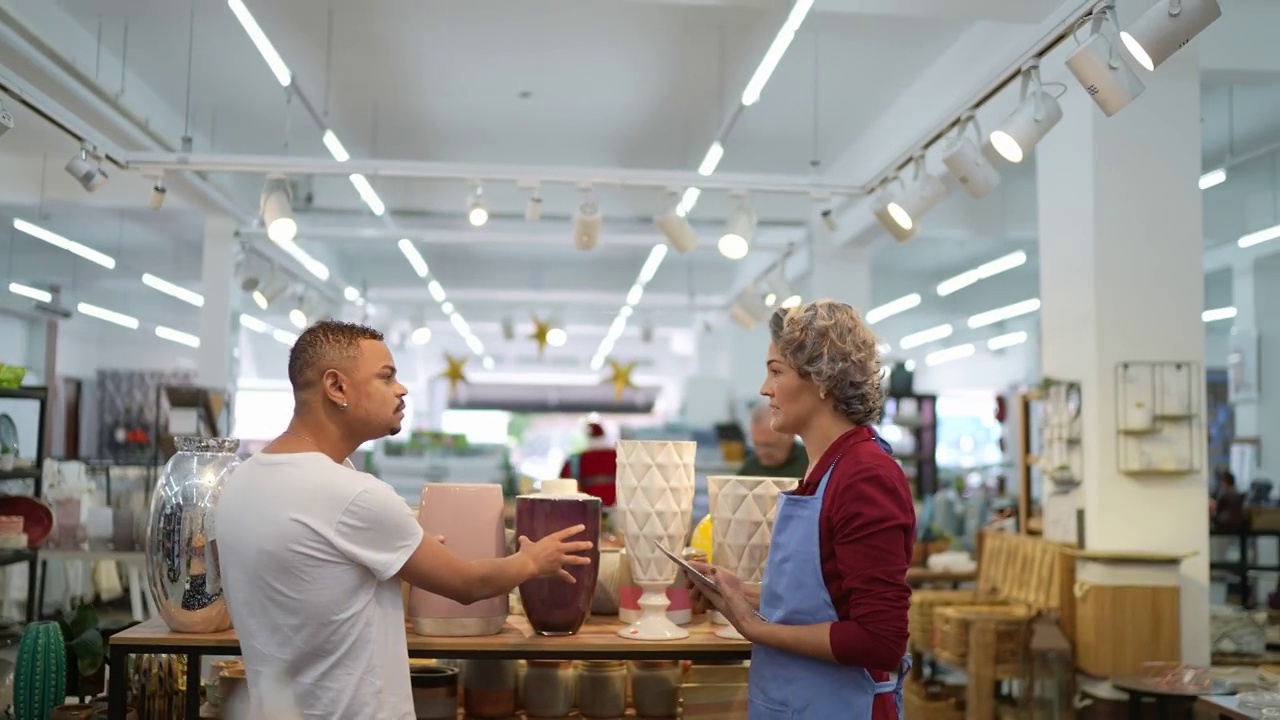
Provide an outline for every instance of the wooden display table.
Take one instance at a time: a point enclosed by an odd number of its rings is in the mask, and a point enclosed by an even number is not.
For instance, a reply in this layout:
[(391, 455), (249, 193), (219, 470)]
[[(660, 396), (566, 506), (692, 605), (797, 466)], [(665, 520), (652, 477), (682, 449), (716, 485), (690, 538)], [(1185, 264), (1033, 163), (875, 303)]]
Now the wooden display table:
[[(750, 657), (751, 643), (744, 641), (722, 639), (714, 635), (715, 628), (704, 618), (688, 626), (690, 638), (673, 641), (640, 641), (621, 638), (616, 632), (626, 626), (615, 618), (590, 618), (576, 636), (545, 637), (534, 634), (524, 617), (512, 615), (500, 634), (480, 637), (430, 638), (407, 632), (409, 657), (441, 659), (553, 659), (576, 660), (601, 659), (632, 660), (745, 660)], [(125, 720), (127, 698), (127, 659), (129, 655), (156, 653), (183, 655), (187, 656), (186, 718), (198, 718), (202, 656), (240, 655), (240, 645), (234, 630), (210, 634), (174, 633), (158, 618), (136, 625), (109, 637), (109, 719)]]

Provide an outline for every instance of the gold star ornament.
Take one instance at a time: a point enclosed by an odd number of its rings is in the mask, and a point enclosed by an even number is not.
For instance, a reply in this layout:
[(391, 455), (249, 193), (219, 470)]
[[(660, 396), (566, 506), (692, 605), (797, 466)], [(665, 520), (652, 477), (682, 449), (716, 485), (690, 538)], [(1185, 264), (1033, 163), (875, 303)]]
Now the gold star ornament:
[(449, 380), (450, 384), (450, 395), (455, 393), (458, 385), (467, 381), (464, 368), (468, 358), (464, 357), (459, 358), (446, 353), (444, 355), (447, 365), (447, 369), (438, 376)]
[(534, 326), (534, 331), (529, 337), (535, 340), (538, 346), (538, 352), (540, 360), (543, 356), (548, 343), (548, 336), (553, 327), (550, 321), (545, 321), (539, 318), (535, 315), (530, 315)]
[(624, 364), (609, 358), (608, 363), (611, 370), (611, 376), (604, 381), (607, 383), (611, 383), (614, 388), (615, 403), (620, 402), (626, 389), (637, 387), (632, 383), (631, 376), (638, 363), (632, 362)]

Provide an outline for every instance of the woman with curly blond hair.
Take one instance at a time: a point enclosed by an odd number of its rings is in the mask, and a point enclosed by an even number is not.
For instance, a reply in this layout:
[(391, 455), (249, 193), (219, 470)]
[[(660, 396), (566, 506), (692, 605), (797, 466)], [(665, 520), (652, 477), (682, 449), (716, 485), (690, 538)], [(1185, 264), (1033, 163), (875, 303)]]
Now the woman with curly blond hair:
[(905, 580), (915, 534), (915, 516), (911, 493), (904, 473), (870, 426), (879, 419), (882, 401), (876, 339), (856, 310), (844, 303), (822, 300), (777, 312), (770, 320), (771, 337), (761, 395), (768, 398), (773, 430), (800, 435), (811, 459), (806, 476), (794, 492), (780, 496), (768, 560), (758, 599), (731, 573), (703, 565), (721, 591), (709, 599), (754, 646), (750, 678), (749, 720), (895, 720), (901, 718), (902, 680), (910, 664), (906, 654), (910, 589)]

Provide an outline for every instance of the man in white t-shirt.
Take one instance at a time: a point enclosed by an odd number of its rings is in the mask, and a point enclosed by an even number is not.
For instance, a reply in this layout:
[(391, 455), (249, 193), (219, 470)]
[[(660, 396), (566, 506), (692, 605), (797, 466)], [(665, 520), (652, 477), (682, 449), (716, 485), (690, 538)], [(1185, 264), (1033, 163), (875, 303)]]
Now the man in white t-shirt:
[(415, 717), (409, 676), (401, 581), (465, 603), (506, 593), (532, 576), (555, 576), (573, 582), (563, 565), (589, 563), (581, 553), (592, 543), (567, 540), (585, 530), (580, 524), (535, 543), (521, 537), (519, 552), (504, 559), (468, 562), (456, 557), (436, 538), (425, 536), (405, 501), (387, 484), (354, 468), (345, 460), (364, 442), (400, 432), (406, 388), (397, 381), (393, 360), (380, 332), (357, 324), (326, 320), (304, 330), (289, 354), (288, 374), (295, 394), (295, 416), (283, 434), (245, 462), (226, 480), (217, 509), (215, 549), (220, 561), (225, 592), (243, 654), (252, 702), (260, 717), (269, 713), (262, 708), (295, 706), (303, 718), (409, 720)]

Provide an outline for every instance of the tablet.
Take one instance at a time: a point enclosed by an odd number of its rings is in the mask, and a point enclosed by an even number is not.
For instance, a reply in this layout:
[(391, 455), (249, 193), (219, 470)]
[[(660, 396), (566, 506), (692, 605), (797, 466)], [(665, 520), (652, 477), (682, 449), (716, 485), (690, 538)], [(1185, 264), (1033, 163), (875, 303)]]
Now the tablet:
[(717, 593), (719, 589), (715, 581), (703, 574), (682, 558), (673, 553), (660, 544), (656, 544), (659, 549), (669, 558), (684, 570), (691, 580)]

